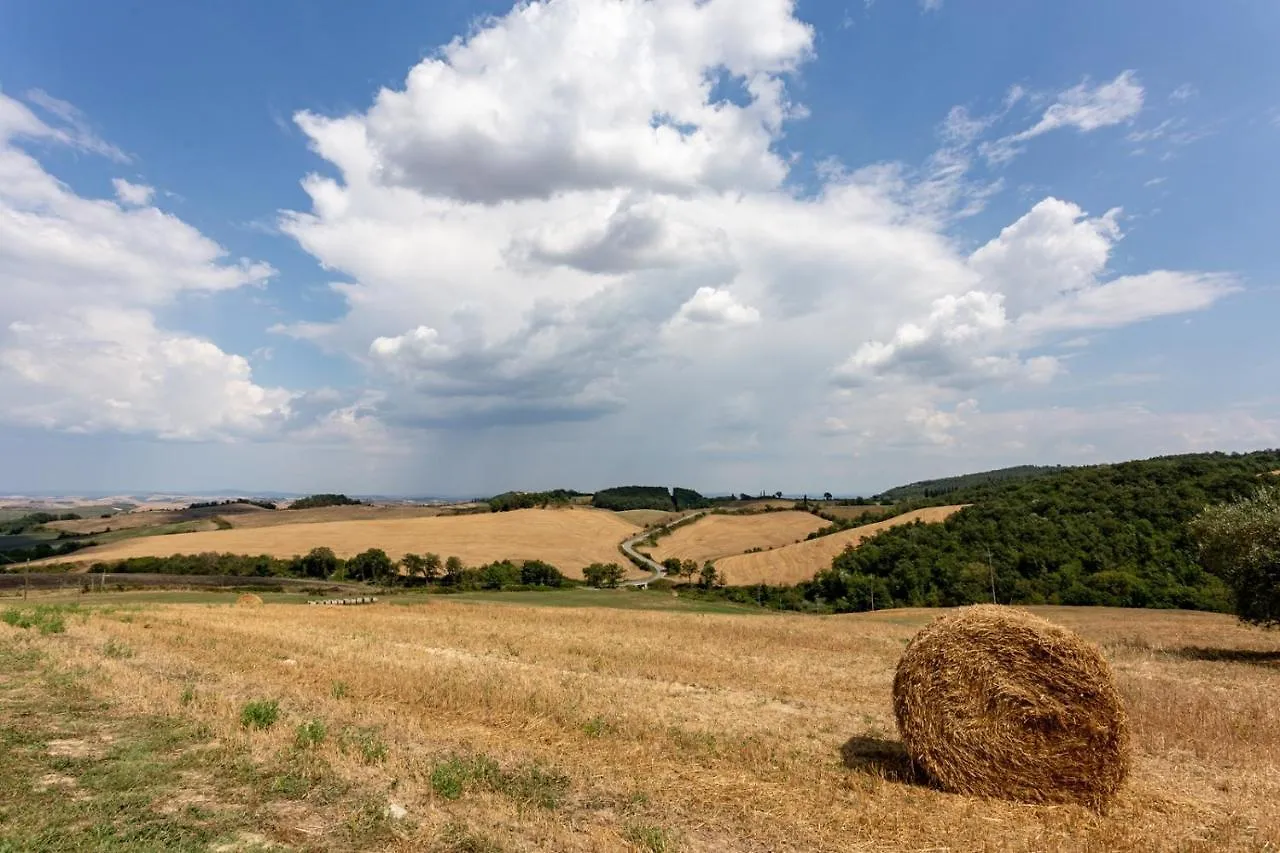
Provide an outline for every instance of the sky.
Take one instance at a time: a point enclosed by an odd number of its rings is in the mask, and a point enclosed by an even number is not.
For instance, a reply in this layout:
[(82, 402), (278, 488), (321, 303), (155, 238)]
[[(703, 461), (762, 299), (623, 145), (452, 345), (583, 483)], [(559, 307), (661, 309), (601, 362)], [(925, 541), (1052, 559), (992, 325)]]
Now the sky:
[(0, 11), (0, 493), (237, 490), (464, 496), (510, 490), (659, 483), (722, 491), (867, 494), (907, 481), (1017, 464), (1080, 464), (1183, 452), (1280, 447), (1280, 232), (1280, 5), (1271, 0), (1008, 3), (989, 0), (550, 0), (522, 3), (289, 0), (178, 4), (8, 0)]

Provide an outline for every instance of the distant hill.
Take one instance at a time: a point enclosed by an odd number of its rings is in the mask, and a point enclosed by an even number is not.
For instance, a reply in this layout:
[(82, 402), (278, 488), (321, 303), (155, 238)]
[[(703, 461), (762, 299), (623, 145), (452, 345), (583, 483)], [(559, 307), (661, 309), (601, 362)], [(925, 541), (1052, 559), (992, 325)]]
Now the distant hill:
[(1009, 481), (1025, 480), (1043, 476), (1063, 470), (1062, 466), (1045, 466), (1023, 465), (976, 473), (921, 481), (892, 488), (878, 496), (895, 502), (938, 497), (951, 494), (959, 490), (984, 485)]

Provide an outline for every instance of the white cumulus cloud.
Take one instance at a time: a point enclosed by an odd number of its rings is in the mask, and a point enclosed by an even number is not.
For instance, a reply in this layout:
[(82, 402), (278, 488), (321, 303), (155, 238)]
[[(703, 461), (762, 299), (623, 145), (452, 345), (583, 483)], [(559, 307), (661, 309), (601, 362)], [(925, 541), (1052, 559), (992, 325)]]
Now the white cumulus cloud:
[[(24, 138), (44, 139), (110, 154), (107, 144), (90, 145), (78, 124), (67, 131), (48, 125), (17, 101), (0, 94), (0, 333), (0, 418), (25, 425), (80, 432), (119, 431), (187, 439), (259, 434), (287, 418), (291, 394), (254, 384), (248, 362), (204, 339), (157, 327), (153, 311), (189, 293), (209, 293), (263, 283), (274, 271), (267, 264), (227, 259), (222, 248), (185, 222), (148, 205), (150, 189), (120, 181), (115, 185), (122, 202), (81, 197), (51, 175), (18, 144)], [(34, 99), (60, 119), (84, 124), (74, 106), (43, 96)]]

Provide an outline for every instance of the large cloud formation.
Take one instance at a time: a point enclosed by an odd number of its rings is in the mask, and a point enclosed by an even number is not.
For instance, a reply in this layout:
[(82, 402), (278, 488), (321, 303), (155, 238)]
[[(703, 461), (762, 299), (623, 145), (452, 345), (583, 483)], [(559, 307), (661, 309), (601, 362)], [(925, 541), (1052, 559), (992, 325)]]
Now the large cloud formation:
[[(978, 211), (1000, 182), (970, 174), (986, 135), (1003, 115), (974, 118), (958, 107), (940, 127), (940, 150), (919, 169), (884, 163), (858, 169), (827, 161), (818, 191), (803, 193), (791, 185), (786, 129), (806, 113), (789, 95), (789, 83), (813, 54), (814, 34), (787, 0), (547, 0), (519, 5), (414, 66), (401, 89), (382, 89), (366, 112), (328, 118), (303, 111), (294, 120), (340, 177), (307, 176), (311, 210), (284, 214), (281, 226), (325, 266), (349, 278), (333, 287), (347, 300), (346, 313), (331, 324), (301, 324), (285, 330), (361, 360), (388, 392), (380, 414), (401, 425), (498, 425), (595, 419), (642, 404), (646, 418), (680, 417), (690, 426), (754, 439), (872, 434), (888, 426), (938, 440), (949, 418), (936, 416), (988, 384), (1047, 383), (1066, 369), (1058, 358), (1038, 351), (1064, 332), (1110, 327), (1204, 307), (1232, 288), (1229, 278), (1167, 271), (1109, 279), (1107, 262), (1123, 228), (1119, 209), (1092, 216), (1068, 201), (1048, 197), (982, 247), (966, 256), (946, 235), (947, 223)], [(1069, 87), (1024, 131), (989, 140), (1007, 152), (1062, 127), (1088, 133), (1126, 122), (1142, 108), (1143, 90), (1132, 71), (1110, 82)], [(769, 397), (760, 423), (719, 424), (711, 401), (760, 391)], [(1024, 96), (1020, 88), (1007, 99), (1005, 113)]]
[(36, 96), (54, 118), (73, 122), (65, 128), (42, 120), (21, 102), (0, 93), (0, 399), (0, 418), (17, 424), (76, 432), (115, 431), (184, 439), (263, 435), (288, 417), (291, 393), (254, 384), (248, 362), (203, 339), (157, 327), (154, 310), (187, 294), (209, 294), (263, 282), (274, 272), (267, 264), (226, 260), (224, 250), (189, 225), (150, 205), (152, 189), (120, 179), (114, 185), (120, 201), (82, 198), (51, 176), (19, 144), (22, 140), (68, 145), (119, 160), (125, 155), (91, 135), (72, 106), (37, 92)]
[[(28, 142), (72, 146), (123, 163), (129, 156), (97, 138), (74, 107), (39, 93), (43, 119), (15, 99), (0, 96), (0, 383), (7, 420), (60, 430), (130, 432), (177, 438), (293, 435), (297, 440), (427, 448), (440, 476), (473, 484), (479, 465), (492, 465), (502, 489), (517, 475), (557, 477), (594, 452), (593, 479), (637, 475), (612, 441), (673, 470), (714, 457), (695, 477), (727, 483), (755, 465), (825, 477), (831, 456), (876, 448), (1025, 447), (1027, 423), (1059, 443), (1095, 447), (1098, 434), (1172, 422), (1142, 409), (1028, 411), (985, 411), (990, 397), (1050, 386), (1069, 373), (1063, 342), (1161, 316), (1204, 309), (1239, 285), (1228, 275), (1155, 269), (1115, 276), (1109, 265), (1127, 224), (1121, 209), (1088, 212), (1065, 198), (1045, 197), (973, 251), (961, 246), (951, 226), (982, 211), (1002, 186), (1001, 167), (1048, 133), (1119, 134), (1143, 111), (1145, 90), (1133, 71), (1035, 96), (1016, 86), (990, 116), (957, 107), (939, 119), (937, 151), (920, 164), (809, 162), (787, 133), (807, 116), (794, 82), (814, 55), (815, 30), (797, 17), (794, 0), (536, 0), (487, 20), (410, 68), (402, 85), (378, 91), (366, 109), (343, 116), (300, 111), (293, 118), (325, 168), (302, 178), (310, 206), (280, 213), (279, 228), (331, 273), (344, 306), (335, 320), (280, 323), (274, 329), (351, 359), (367, 373), (363, 390), (289, 390), (256, 384), (246, 360), (198, 337), (160, 327), (159, 310), (184, 299), (260, 285), (274, 274), (266, 264), (235, 260), (194, 228), (157, 208), (152, 188), (119, 177), (113, 199), (85, 199), (51, 177), (22, 146)], [(1237, 422), (1238, 434), (1268, 435), (1269, 421)], [(543, 452), (528, 455), (512, 437), (515, 428)], [(1203, 420), (1191, 419), (1183, 437), (1204, 434)]]

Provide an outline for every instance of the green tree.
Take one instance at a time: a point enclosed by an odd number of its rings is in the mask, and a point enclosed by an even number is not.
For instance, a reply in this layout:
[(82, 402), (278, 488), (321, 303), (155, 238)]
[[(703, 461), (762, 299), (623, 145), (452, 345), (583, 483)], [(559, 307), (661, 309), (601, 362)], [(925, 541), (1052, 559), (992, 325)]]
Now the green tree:
[(447, 585), (456, 586), (462, 582), (465, 571), (465, 565), (459, 557), (455, 556), (449, 556), (445, 562), (443, 582)]
[(685, 559), (681, 564), (680, 575), (688, 581), (691, 581), (693, 577), (697, 574), (699, 570), (695, 561), (691, 559)]
[(594, 563), (583, 569), (583, 575), (589, 586), (600, 588), (617, 588), (626, 574), (623, 569), (618, 563)]
[(347, 570), (348, 576), (363, 581), (369, 581), (385, 583), (395, 578), (395, 566), (383, 549), (371, 548), (352, 557), (347, 563)]
[(562, 585), (564, 578), (563, 574), (554, 566), (539, 560), (527, 560), (521, 565), (519, 581), (522, 585), (531, 586), (541, 586), (558, 587)]
[(1242, 620), (1270, 627), (1280, 626), (1280, 486), (1259, 488), (1254, 496), (1207, 508), (1191, 522), (1190, 529), (1198, 544), (1201, 563), (1211, 572), (1222, 578), (1231, 590), (1235, 612)]
[(662, 561), (662, 565), (668, 574), (678, 578), (682, 572), (682, 564), (679, 558), (673, 557), (668, 557)]
[(711, 589), (719, 586), (723, 586), (723, 580), (721, 576), (717, 571), (712, 561), (706, 561), (699, 572), (699, 586), (704, 589)]
[(433, 582), (440, 576), (442, 569), (442, 562), (440, 556), (431, 552), (427, 552), (423, 557), (423, 576), (429, 582)]
[(407, 553), (400, 559), (400, 566), (408, 577), (425, 577), (425, 559), (423, 556), (411, 553)]
[(829, 492), (824, 492), (824, 500), (828, 502), (832, 501), (833, 497), (832, 493), (828, 491)]
[(328, 578), (336, 574), (339, 567), (339, 560), (331, 549), (327, 547), (318, 547), (313, 549), (301, 559), (300, 566), (304, 576), (321, 579)]

